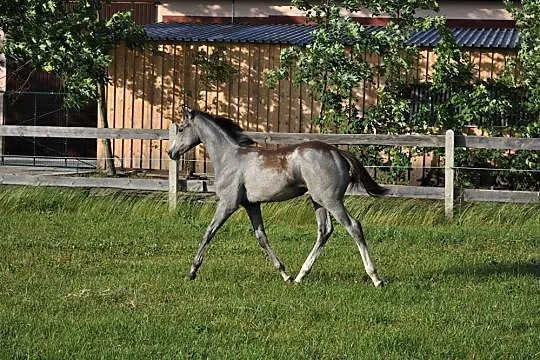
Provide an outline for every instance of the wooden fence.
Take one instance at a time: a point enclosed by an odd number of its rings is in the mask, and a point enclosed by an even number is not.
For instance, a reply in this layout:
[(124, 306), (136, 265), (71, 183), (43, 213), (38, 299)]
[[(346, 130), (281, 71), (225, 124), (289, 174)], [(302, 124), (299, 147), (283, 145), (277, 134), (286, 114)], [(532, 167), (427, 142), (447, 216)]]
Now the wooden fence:
[[(380, 145), (403, 146), (445, 147), (445, 188), (430, 187), (386, 185), (390, 190), (389, 196), (440, 199), (445, 201), (445, 211), (448, 218), (452, 218), (455, 195), (468, 201), (540, 202), (540, 192), (467, 189), (463, 190), (454, 188), (455, 169), (453, 164), (454, 148), (459, 147), (495, 149), (540, 150), (540, 138), (511, 138), (503, 137), (495, 138), (455, 135), (450, 129), (445, 135), (382, 135), (360, 134), (346, 135), (295, 133), (273, 133), (247, 132), (247, 134), (260, 144), (290, 144), (310, 140), (318, 140), (337, 145)], [(106, 178), (83, 178), (63, 176), (29, 175), (8, 174), (0, 175), (0, 184), (47, 186), (106, 187), (133, 189), (169, 191), (169, 202), (171, 209), (175, 209), (178, 189), (212, 190), (211, 186), (199, 181), (195, 183), (179, 180), (178, 161), (169, 160), (169, 176), (168, 181), (156, 179)], [(128, 139), (164, 141), (170, 137), (169, 132), (175, 133), (175, 124), (169, 130), (157, 129), (109, 129), (20, 126), (0, 126), (0, 136), (54, 137), (71, 138)]]
[[(166, 129), (171, 120), (179, 119), (182, 104), (214, 114), (235, 119), (243, 129), (256, 132), (291, 133), (318, 133), (311, 120), (319, 114), (319, 104), (313, 100), (305, 86), (299, 88), (287, 80), (280, 81), (276, 89), (269, 89), (265, 83), (265, 72), (279, 66), (280, 51), (288, 45), (237, 43), (192, 43), (176, 42), (156, 45), (154, 49), (131, 50), (124, 46), (117, 47), (113, 54), (113, 61), (109, 69), (110, 83), (107, 90), (107, 99), (109, 128), (122, 128)], [(168, 165), (165, 143), (161, 140), (141, 139), (114, 139), (113, 150), (117, 166), (124, 168), (166, 170)], [(514, 50), (468, 49), (471, 61), (475, 64), (475, 76), (479, 79), (495, 78), (500, 74), (508, 59), (516, 55)], [(197, 53), (211, 54), (216, 51), (223, 51), (225, 62), (237, 72), (226, 83), (210, 86), (201, 81), (205, 74), (205, 68), (196, 62)], [(432, 49), (421, 49), (415, 66), (407, 79), (412, 83), (422, 83), (430, 78), (436, 57)], [(361, 101), (355, 104), (361, 113), (377, 102), (377, 91), (385, 79), (377, 77), (373, 82), (362, 82), (355, 93)], [(204, 148), (198, 148), (188, 154), (189, 159), (199, 161), (186, 163), (193, 167), (187, 171), (203, 173), (210, 171), (212, 165), (206, 162)], [(367, 54), (366, 58), (373, 66), (380, 65), (379, 56)], [(98, 159), (103, 157), (103, 148), (98, 145)]]

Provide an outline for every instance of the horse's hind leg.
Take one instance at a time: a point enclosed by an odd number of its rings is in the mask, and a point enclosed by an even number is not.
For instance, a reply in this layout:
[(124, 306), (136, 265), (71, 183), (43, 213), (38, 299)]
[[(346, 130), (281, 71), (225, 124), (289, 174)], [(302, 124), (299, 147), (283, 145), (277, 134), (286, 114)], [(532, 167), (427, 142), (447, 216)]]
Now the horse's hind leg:
[(361, 225), (357, 220), (353, 218), (347, 210), (342, 202), (337, 201), (331, 206), (328, 209), (336, 219), (337, 221), (341, 223), (355, 240), (363, 261), (366, 272), (376, 287), (383, 287), (383, 282), (378, 275), (377, 271), (369, 254), (368, 247), (365, 240)]
[(188, 280), (195, 280), (198, 269), (202, 264), (206, 248), (218, 230), (223, 224), (230, 216), (231, 214), (235, 212), (238, 206), (234, 204), (221, 201), (217, 204), (217, 208), (213, 218), (211, 222), (207, 228), (206, 232), (200, 244), (188, 276)]
[(268, 242), (267, 236), (265, 232), (264, 227), (261, 211), (260, 204), (245, 204), (244, 206), (247, 212), (255, 232), (255, 235), (260, 245), (267, 253), (275, 267), (281, 275), (284, 281), (289, 282), (291, 281), (291, 277), (286, 270), (285, 266)]
[(300, 283), (305, 276), (310, 272), (313, 265), (315, 261), (322, 251), (323, 248), (333, 231), (333, 227), (331, 218), (329, 212), (319, 204), (313, 200), (313, 204), (315, 208), (315, 213), (317, 221), (318, 231), (316, 243), (306, 259), (300, 271), (296, 277), (295, 280), (296, 283)]

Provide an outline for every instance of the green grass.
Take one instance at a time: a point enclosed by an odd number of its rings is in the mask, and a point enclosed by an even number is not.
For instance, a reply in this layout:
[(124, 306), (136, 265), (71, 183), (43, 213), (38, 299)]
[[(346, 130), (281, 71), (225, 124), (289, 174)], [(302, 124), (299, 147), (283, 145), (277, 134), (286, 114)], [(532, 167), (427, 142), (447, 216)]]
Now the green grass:
[[(539, 359), (540, 352), (540, 205), (463, 204), (451, 225), (444, 220), (442, 203), (415, 200), (350, 198), (346, 204), (363, 223), (371, 253), (387, 286), (376, 290), (364, 272), (354, 243), (339, 225), (304, 284), (296, 286), (284, 284), (255, 241), (245, 214), (240, 211), (229, 220), (211, 245), (197, 280), (189, 283), (184, 278), (214, 208), (213, 198), (194, 200), (184, 199), (177, 214), (169, 215), (164, 195), (34, 188), (0, 187), (0, 358), (243, 359), (500, 359)], [(292, 272), (297, 272), (315, 240), (315, 221), (309, 202), (304, 197), (296, 201), (263, 206), (270, 241)]]

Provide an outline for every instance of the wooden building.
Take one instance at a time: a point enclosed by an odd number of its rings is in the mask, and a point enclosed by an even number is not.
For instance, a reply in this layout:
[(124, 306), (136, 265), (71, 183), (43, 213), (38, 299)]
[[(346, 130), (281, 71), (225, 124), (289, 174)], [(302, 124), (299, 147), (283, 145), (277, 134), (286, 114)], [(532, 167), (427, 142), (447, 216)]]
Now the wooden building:
[[(310, 120), (318, 115), (319, 109), (305, 88), (298, 88), (288, 81), (281, 81), (276, 89), (272, 90), (265, 85), (265, 72), (278, 66), (280, 53), (283, 48), (294, 45), (303, 46), (309, 42), (312, 27), (305, 25), (283, 24), (219, 24), (161, 23), (146, 26), (146, 30), (153, 47), (145, 50), (130, 50), (121, 46), (115, 50), (110, 70), (111, 83), (108, 89), (108, 108), (109, 126), (120, 128), (167, 128), (170, 122), (179, 119), (181, 104), (233, 119), (249, 131), (274, 132), (317, 132)], [(459, 28), (454, 30), (458, 41), (469, 53), (476, 69), (476, 78), (485, 79), (496, 77), (502, 70), (508, 58), (514, 56), (520, 35), (516, 29)], [(113, 146), (117, 166), (128, 169), (166, 170), (167, 166), (167, 142), (146, 140), (115, 140)], [(411, 75), (411, 82), (423, 82), (429, 78), (435, 58), (433, 48), (439, 40), (435, 29), (415, 35), (412, 40), (420, 49), (416, 70)], [(220, 52), (226, 63), (236, 72), (229, 80), (217, 86), (204, 84), (201, 80), (205, 74), (205, 67), (196, 63), (197, 52), (208, 54)], [(212, 173), (211, 163), (205, 159), (203, 146), (184, 157), (183, 172)], [(372, 83), (361, 84), (358, 90), (363, 101), (357, 105), (362, 112), (376, 102), (377, 87), (381, 85), (383, 79), (377, 79)], [(369, 61), (375, 64), (380, 61), (376, 56), (368, 56)], [(103, 151), (99, 148), (98, 157), (103, 157)]]

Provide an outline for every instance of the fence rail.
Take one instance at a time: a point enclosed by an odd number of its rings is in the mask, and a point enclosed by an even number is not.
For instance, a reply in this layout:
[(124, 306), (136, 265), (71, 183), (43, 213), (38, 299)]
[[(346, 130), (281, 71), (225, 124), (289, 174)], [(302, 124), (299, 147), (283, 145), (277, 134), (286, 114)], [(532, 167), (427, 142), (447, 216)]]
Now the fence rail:
[[(455, 135), (450, 129), (445, 135), (388, 135), (354, 134), (348, 135), (301, 133), (273, 133), (245, 132), (258, 143), (283, 145), (313, 140), (317, 140), (336, 145), (380, 145), (403, 146), (445, 147), (445, 188), (410, 186), (386, 185), (390, 190), (390, 196), (405, 197), (413, 197), (445, 200), (445, 213), (448, 218), (452, 217), (455, 196), (470, 201), (540, 202), (540, 192), (522, 191), (483, 190), (475, 189), (455, 190), (454, 185), (455, 169), (453, 163), (453, 154), (456, 147), (523, 150), (540, 150), (540, 138), (510, 138), (502, 137), (492, 138), (473, 136)], [(180, 180), (178, 176), (178, 162), (170, 160), (168, 180), (151, 179), (101, 178), (84, 178), (38, 175), (27, 175), (5, 174), (0, 176), (0, 184), (96, 187), (110, 187), (145, 190), (169, 190), (169, 205), (172, 210), (176, 207), (176, 201), (178, 189), (199, 190), (213, 190), (203, 182)], [(176, 125), (172, 124), (169, 130), (157, 129), (113, 129), (74, 127), (26, 126), (0, 125), (0, 136), (44, 137), (114, 139), (140, 139), (167, 140), (174, 131)], [(350, 191), (349, 194), (365, 194), (361, 191)]]
[[(367, 134), (330, 134), (308, 133), (275, 133), (247, 132), (245, 133), (258, 143), (267, 144), (285, 145), (298, 143), (304, 141), (321, 141), (336, 145), (377, 145), (400, 146), (445, 147), (445, 135), (401, 135)], [(11, 136), (65, 138), (123, 139), (154, 140), (167, 140), (169, 136), (169, 131), (165, 129), (145, 129), (69, 127), (0, 125), (0, 136)], [(459, 135), (454, 135), (454, 141), (455, 147), (479, 148), (488, 149), (540, 150), (540, 139), (533, 138), (490, 137)]]
[(123, 129), (101, 128), (77, 127), (34, 126), (5, 125), (0, 127), (0, 136), (31, 137), (69, 138), (82, 138), (105, 139), (133, 139), (156, 140), (165, 140), (169, 138), (168, 130), (158, 129)]

